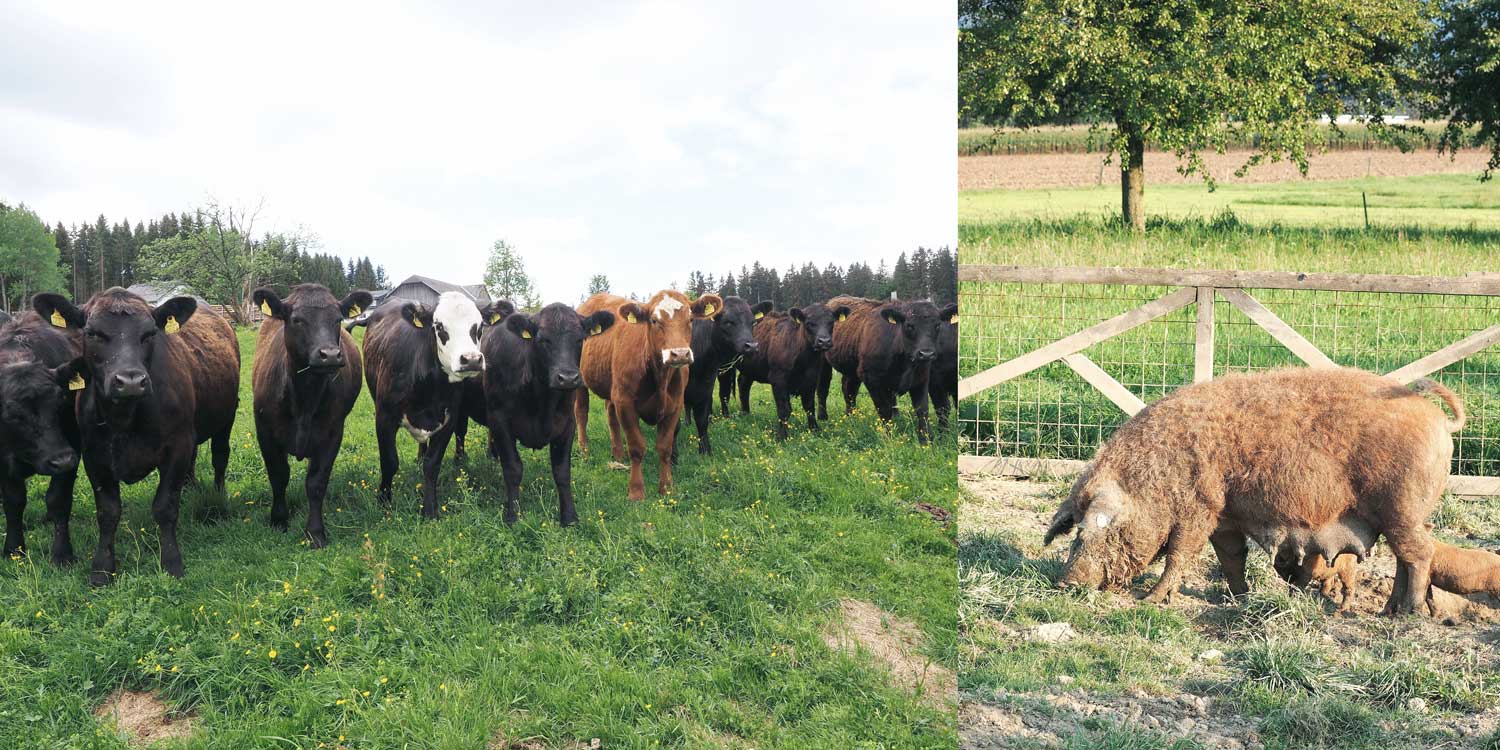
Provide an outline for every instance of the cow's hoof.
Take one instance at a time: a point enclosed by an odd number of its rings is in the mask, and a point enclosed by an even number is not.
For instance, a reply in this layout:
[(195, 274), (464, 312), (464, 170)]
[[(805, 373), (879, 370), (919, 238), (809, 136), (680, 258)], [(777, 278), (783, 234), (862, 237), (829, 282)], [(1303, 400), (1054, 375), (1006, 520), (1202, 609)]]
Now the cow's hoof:
[(99, 587), (106, 586), (112, 583), (114, 577), (112, 573), (105, 571), (93, 571), (90, 575), (88, 581), (90, 586), (95, 587)]
[(305, 530), (305, 536), (311, 549), (321, 549), (327, 546), (328, 542), (326, 532), (321, 530), (317, 531), (309, 530)]
[(284, 533), (288, 530), (288, 518), (280, 518), (272, 517), (270, 520), (270, 527), (276, 531)]
[(179, 560), (173, 561), (164, 561), (162, 564), (163, 569), (170, 577), (181, 579), (184, 575), (184, 568), (183, 563)]
[(560, 517), (560, 526), (565, 527), (569, 527), (576, 526), (578, 522), (576, 515), (572, 516)]
[(61, 552), (53, 552), (51, 556), (51, 561), (54, 566), (61, 567), (69, 566), (77, 561), (76, 557), (73, 551), (71, 549)]

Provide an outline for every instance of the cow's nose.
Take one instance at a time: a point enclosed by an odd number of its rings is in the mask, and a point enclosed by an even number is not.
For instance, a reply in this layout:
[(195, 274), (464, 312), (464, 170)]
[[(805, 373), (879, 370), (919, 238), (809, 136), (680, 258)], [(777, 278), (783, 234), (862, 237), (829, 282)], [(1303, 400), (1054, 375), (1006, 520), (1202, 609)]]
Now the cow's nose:
[(815, 342), (816, 348), (825, 349), (831, 348), (832, 341), (830, 337), (818, 337)]
[(758, 343), (754, 341), (747, 341), (742, 344), (740, 348), (742, 353), (753, 353), (758, 351)]
[(113, 375), (110, 381), (110, 395), (117, 398), (132, 398), (144, 395), (149, 381), (147, 373), (141, 370), (121, 371)]
[(344, 355), (341, 347), (325, 347), (317, 350), (315, 358), (315, 363), (321, 366), (342, 366), (344, 363)]
[(693, 353), (690, 347), (681, 347), (665, 350), (661, 353), (665, 364), (672, 367), (681, 367), (689, 365), (694, 361)]
[(581, 373), (575, 369), (570, 371), (560, 371), (554, 374), (553, 383), (553, 387), (560, 390), (574, 390), (582, 385)]
[(929, 361), (935, 359), (935, 350), (931, 349), (920, 349), (915, 352), (915, 358), (919, 361)]
[(64, 473), (76, 468), (78, 459), (76, 453), (70, 450), (55, 454), (44, 461), (44, 467), (49, 474), (59, 474)]
[(482, 354), (477, 352), (460, 354), (459, 361), (460, 367), (465, 368), (481, 368), (484, 362), (484, 358)]

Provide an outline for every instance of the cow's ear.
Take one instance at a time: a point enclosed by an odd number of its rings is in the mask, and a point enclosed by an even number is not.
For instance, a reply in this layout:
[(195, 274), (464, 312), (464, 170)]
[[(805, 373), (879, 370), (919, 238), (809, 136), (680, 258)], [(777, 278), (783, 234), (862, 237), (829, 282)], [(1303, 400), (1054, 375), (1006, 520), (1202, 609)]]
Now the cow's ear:
[(57, 385), (71, 391), (83, 390), (86, 386), (84, 375), (85, 360), (80, 356), (71, 361), (53, 369), (50, 374)]
[(807, 319), (805, 314), (802, 309), (793, 307), (788, 310), (789, 316), (795, 321), (800, 324), (805, 323)]
[(357, 290), (348, 294), (339, 304), (339, 308), (344, 318), (356, 318), (372, 305), (373, 297), (367, 290)]
[(832, 311), (836, 322), (841, 322), (846, 321), (851, 312), (851, 310), (848, 306), (840, 305)]
[(580, 322), (586, 337), (599, 335), (613, 326), (616, 320), (615, 315), (607, 310), (599, 310), (588, 316), (580, 316)]
[(945, 306), (941, 312), (941, 317), (945, 322), (956, 325), (959, 319), (958, 312), (958, 305), (956, 303)]
[(537, 323), (533, 320), (531, 316), (525, 315), (513, 314), (505, 318), (504, 323), (507, 328), (514, 334), (524, 339), (533, 339), (538, 329)]
[(174, 334), (193, 316), (197, 308), (197, 302), (193, 297), (185, 296), (179, 296), (168, 300), (155, 308), (153, 314), (157, 327), (161, 329), (168, 334)]
[(617, 311), (618, 317), (628, 323), (639, 323), (648, 321), (648, 315), (644, 307), (637, 303), (633, 302), (626, 302), (619, 307)]
[(704, 318), (713, 317), (722, 310), (724, 306), (722, 298), (715, 294), (705, 294), (692, 303), (691, 309), (695, 318)]
[(762, 300), (752, 307), (753, 319), (757, 321), (761, 319), (774, 308), (773, 302), (769, 300)]
[(272, 290), (268, 288), (261, 288), (254, 291), (252, 295), (252, 300), (264, 316), (285, 321), (288, 315), (290, 307)]
[(82, 311), (61, 295), (51, 293), (37, 294), (33, 299), (33, 308), (36, 312), (53, 325), (60, 328), (81, 328), (85, 325), (87, 317)]
[(405, 302), (401, 309), (401, 315), (411, 325), (418, 328), (431, 328), (431, 311), (424, 305), (414, 302)]
[(892, 325), (899, 325), (905, 322), (906, 318), (904, 312), (894, 307), (886, 307), (881, 312), (882, 318)]
[(484, 320), (490, 325), (495, 325), (507, 319), (516, 309), (513, 303), (507, 300), (494, 301), (482, 308), (481, 313)]

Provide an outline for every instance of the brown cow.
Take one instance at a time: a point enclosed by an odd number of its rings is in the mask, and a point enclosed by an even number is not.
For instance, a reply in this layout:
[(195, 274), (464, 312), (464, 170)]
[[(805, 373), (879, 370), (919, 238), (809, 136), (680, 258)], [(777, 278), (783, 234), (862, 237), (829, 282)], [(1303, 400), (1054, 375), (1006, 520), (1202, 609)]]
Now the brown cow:
[(351, 335), (340, 326), (344, 319), (356, 317), (371, 304), (372, 294), (363, 290), (351, 292), (341, 302), (320, 284), (304, 284), (294, 287), (284, 301), (270, 289), (258, 289), (252, 297), (266, 315), (257, 338), (252, 377), (256, 434), (272, 489), (271, 526), (285, 532), (289, 515), (285, 492), (289, 478), (288, 455), (308, 462), (305, 484), (308, 506), (305, 535), (314, 550), (328, 543), (322, 509), (333, 465), (341, 447), (345, 418), (355, 404), (362, 387), (362, 359)]
[(99, 537), (89, 582), (95, 586), (110, 583), (116, 570), (115, 537), (121, 513), (120, 482), (136, 483), (158, 470), (159, 480), (151, 511), (159, 526), (161, 568), (179, 578), (184, 570), (176, 534), (181, 489), (193, 473), (197, 445), (211, 439), (215, 487), (222, 493), (239, 393), (240, 353), (234, 331), (225, 320), (187, 296), (170, 299), (153, 309), (140, 297), (118, 287), (97, 294), (80, 309), (58, 294), (37, 294), (32, 305), (42, 317), (67, 328), (83, 330), (83, 358), (88, 386), (76, 398), (76, 414), (81, 433), (83, 462), (94, 490)]
[(818, 430), (814, 402), (820, 374), (825, 366), (823, 354), (829, 347), (835, 321), (849, 313), (849, 308), (842, 306), (832, 307), (815, 303), (804, 307), (766, 314), (754, 327), (753, 332), (758, 348), (740, 359), (739, 368), (739, 395), (742, 412), (749, 414), (751, 383), (762, 382), (771, 384), (778, 418), (775, 435), (779, 441), (787, 438), (792, 396), (799, 396), (810, 430)]
[(886, 301), (839, 295), (826, 303), (830, 308), (847, 307), (851, 312), (833, 328), (832, 344), (825, 356), (829, 367), (823, 369), (818, 386), (819, 411), (826, 417), (826, 397), (833, 370), (840, 372), (847, 411), (853, 411), (860, 384), (865, 384), (880, 419), (889, 421), (894, 417), (898, 398), (904, 394), (910, 397), (919, 443), (928, 442), (929, 380), (930, 368), (937, 355), (941, 330), (957, 313), (957, 304), (950, 304), (941, 310), (929, 301)]
[(581, 367), (586, 388), (578, 390), (574, 406), (580, 452), (587, 454), (588, 391), (605, 399), (610, 428), (613, 459), (623, 459), (622, 436), (628, 445), (631, 464), (628, 497), (633, 500), (644, 500), (643, 460), (646, 444), (637, 420), (657, 426), (658, 490), (665, 495), (672, 485), (671, 460), (692, 359), (692, 320), (710, 317), (724, 305), (719, 295), (709, 294), (690, 302), (686, 296), (674, 290), (662, 290), (643, 304), (605, 293), (592, 295), (577, 310), (586, 317), (601, 309), (616, 313), (617, 324), (584, 342)]
[[(1386, 609), (1390, 614), (1425, 610), (1434, 544), (1425, 523), (1445, 487), (1453, 445), (1451, 435), (1464, 423), (1463, 407), (1449, 390), (1431, 381), (1419, 380), (1409, 388), (1393, 380), (1357, 369), (1292, 369), (1234, 376), (1182, 388), (1137, 413), (1110, 437), (1053, 518), (1045, 541), (1080, 527), (1060, 583), (1098, 587), (1125, 586), (1153, 560), (1166, 556), (1166, 570), (1146, 599), (1162, 604), (1171, 598), (1205, 543), (1212, 542), (1232, 594), (1247, 592), (1244, 570), (1248, 536), (1274, 555), (1302, 562), (1313, 554), (1330, 560), (1348, 551), (1363, 556), (1378, 536), (1384, 536), (1398, 559), (1396, 583)], [(1420, 392), (1437, 394), (1455, 414), (1452, 421)]]

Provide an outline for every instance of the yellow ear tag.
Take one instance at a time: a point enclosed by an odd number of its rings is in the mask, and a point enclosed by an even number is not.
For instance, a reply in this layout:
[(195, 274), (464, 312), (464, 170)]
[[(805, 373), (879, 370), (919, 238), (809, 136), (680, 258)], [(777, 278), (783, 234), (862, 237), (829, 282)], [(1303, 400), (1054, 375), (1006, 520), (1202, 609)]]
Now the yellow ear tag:
[(840, 322), (847, 320), (847, 314), (840, 314), (837, 319)]
[(64, 328), (68, 327), (66, 321), (58, 311), (54, 310), (50, 317), (50, 321), (55, 327)]
[(706, 303), (704, 309), (704, 316), (710, 316), (716, 311), (716, 307), (711, 303)]
[(267, 301), (263, 300), (260, 306), (261, 313), (268, 317), (273, 317), (273, 312), (269, 305)]
[(766, 313), (760, 312), (756, 312), (754, 315), (754, 319), (759, 320), (763, 318), (765, 314)]
[(180, 325), (174, 316), (168, 316), (167, 320), (164, 326), (164, 331), (168, 334), (176, 334), (180, 329)]
[(350, 318), (354, 318), (358, 316), (362, 313), (362, 308), (357, 304), (351, 306), (348, 316)]
[(500, 321), (501, 317), (498, 313), (492, 313), (489, 322), (491, 325), (495, 325)]
[(68, 382), (68, 391), (77, 391), (85, 389), (86, 385), (85, 382), (81, 376), (81, 374), (75, 373), (71, 380)]
[(411, 321), (414, 326), (418, 328), (424, 327), (423, 323), (422, 323), (420, 318), (413, 317)]
[(631, 313), (632, 314), (628, 314), (626, 318), (628, 322), (633, 324), (637, 322), (637, 318), (635, 314)]
[(596, 323), (591, 329), (590, 332), (593, 336), (602, 333), (602, 325)]
[(948, 320), (952, 324), (957, 324), (959, 321), (959, 314), (955, 314)]
[(523, 329), (521, 332), (521, 337), (524, 339), (529, 339), (533, 338), (531, 333), (527, 330)]
[(888, 322), (893, 325), (898, 325), (897, 321), (893, 319), (887, 318)]

